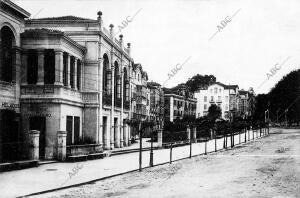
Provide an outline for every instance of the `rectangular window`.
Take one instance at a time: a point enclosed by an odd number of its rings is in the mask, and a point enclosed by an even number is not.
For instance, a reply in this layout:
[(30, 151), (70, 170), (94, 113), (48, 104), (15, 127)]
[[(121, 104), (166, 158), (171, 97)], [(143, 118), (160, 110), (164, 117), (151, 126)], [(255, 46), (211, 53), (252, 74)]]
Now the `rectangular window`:
[(218, 96), (218, 101), (221, 101), (221, 96)]
[(217, 88), (214, 88), (214, 92), (216, 95), (217, 91)]
[(67, 139), (66, 145), (67, 143), (67, 145), (71, 145), (72, 144), (72, 140), (73, 126), (73, 117), (71, 116), (67, 116), (66, 123)]
[(79, 59), (77, 62), (77, 89), (80, 90), (81, 84), (81, 62)]
[(204, 110), (208, 109), (207, 108), (207, 105), (205, 103), (204, 105)]
[(207, 102), (207, 96), (204, 96), (204, 102)]
[(44, 83), (47, 84), (54, 84), (55, 80), (55, 53), (53, 49), (46, 49), (44, 55)]
[(75, 115), (74, 120), (74, 142), (77, 143), (79, 142), (80, 138), (80, 117), (76, 117)]
[(211, 97), (211, 101), (214, 101), (214, 97), (212, 95)]
[(74, 88), (74, 66), (75, 60), (73, 56), (72, 55), (70, 62), (70, 84), (71, 88)]
[(37, 51), (35, 50), (30, 50), (28, 51), (27, 64), (27, 83), (30, 84), (35, 84), (37, 83), (38, 73), (38, 58)]

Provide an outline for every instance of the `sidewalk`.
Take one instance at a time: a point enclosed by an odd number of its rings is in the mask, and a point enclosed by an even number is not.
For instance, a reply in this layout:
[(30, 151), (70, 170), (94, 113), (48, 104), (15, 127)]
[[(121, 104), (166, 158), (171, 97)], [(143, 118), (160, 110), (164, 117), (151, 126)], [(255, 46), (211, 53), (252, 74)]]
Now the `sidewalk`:
[[(0, 173), (0, 197), (12, 197), (21, 196), (43, 191), (74, 185), (100, 179), (106, 177), (136, 170), (138, 169), (139, 153), (132, 153), (110, 157), (102, 159), (75, 163), (57, 163), (42, 165), (36, 168), (27, 169)], [(161, 149), (159, 150), (154, 150), (154, 164), (156, 165), (169, 162), (170, 156), (170, 149)], [(173, 148), (173, 161), (175, 160), (189, 157), (190, 150), (189, 145), (185, 146)], [(194, 143), (192, 146), (192, 155), (196, 155), (203, 154), (205, 149), (204, 143)], [(142, 152), (142, 156), (143, 154), (142, 167), (149, 167), (149, 151)], [(211, 152), (215, 150), (215, 141), (212, 140), (207, 143), (207, 152)], [(217, 140), (217, 148), (218, 150), (223, 148), (223, 138)], [(235, 135), (235, 143), (239, 144), (239, 136)], [(241, 137), (242, 143), (244, 139), (244, 134)], [(230, 138), (228, 138), (228, 147), (230, 144)], [(250, 135), (250, 140), (252, 140), (252, 132)], [(259, 133), (254, 135), (259, 137)]]

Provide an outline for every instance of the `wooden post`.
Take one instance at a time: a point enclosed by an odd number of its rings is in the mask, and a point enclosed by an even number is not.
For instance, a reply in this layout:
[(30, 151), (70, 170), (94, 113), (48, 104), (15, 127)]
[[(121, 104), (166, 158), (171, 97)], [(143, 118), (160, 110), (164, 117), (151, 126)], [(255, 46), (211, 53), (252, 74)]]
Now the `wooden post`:
[(139, 132), (140, 140), (139, 155), (139, 171), (142, 171), (142, 137), (141, 126), (141, 122), (139, 125)]
[(151, 141), (150, 156), (150, 162), (149, 163), (150, 167), (153, 167), (153, 128), (151, 128), (152, 132), (151, 130)]
[(192, 156), (192, 139), (190, 137), (190, 153), (189, 158), (193, 157)]
[(207, 138), (206, 136), (205, 145), (205, 155), (207, 155)]
[(215, 138), (215, 153), (217, 150), (217, 138), (216, 131), (214, 131), (215, 136), (214, 134)]
[(172, 162), (172, 151), (173, 143), (171, 143), (170, 152), (170, 165)]

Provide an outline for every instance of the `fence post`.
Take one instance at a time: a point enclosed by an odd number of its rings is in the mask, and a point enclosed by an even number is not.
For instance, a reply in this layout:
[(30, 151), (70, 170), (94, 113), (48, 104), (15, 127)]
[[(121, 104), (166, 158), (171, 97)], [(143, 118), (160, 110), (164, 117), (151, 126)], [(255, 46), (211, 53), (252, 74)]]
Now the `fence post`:
[(196, 126), (194, 127), (193, 128), (193, 139), (196, 144), (197, 141), (197, 130)]
[(223, 135), (223, 148), (226, 149), (225, 145), (226, 133)]
[(39, 160), (39, 141), (40, 131), (34, 130), (30, 130), (29, 133), (29, 156), (30, 160)]
[(193, 157), (192, 156), (192, 140), (190, 138), (190, 153), (189, 158)]
[(154, 142), (153, 137), (153, 131), (154, 133), (153, 128), (151, 128), (152, 132), (151, 133), (151, 140), (150, 155), (150, 162), (149, 163), (150, 167), (153, 167), (153, 140)]
[(245, 144), (247, 140), (247, 128), (243, 129), (245, 130)]
[(241, 142), (241, 131), (239, 131), (239, 145)]
[(172, 153), (173, 143), (171, 143), (170, 152), (170, 165), (172, 162)]
[[(140, 142), (139, 146), (140, 144), (139, 151), (139, 171), (142, 171), (142, 136), (141, 127), (140, 125), (139, 127), (139, 132), (140, 138)], [(139, 124), (141, 125), (141, 123)]]
[(231, 148), (235, 147), (234, 146), (234, 132), (232, 132), (231, 135)]
[(187, 132), (186, 130), (187, 134), (187, 140), (190, 141), (191, 139), (191, 130), (189, 125), (187, 125)]
[(205, 155), (207, 155), (207, 138), (206, 136), (205, 145)]
[(158, 129), (158, 136), (157, 134), (158, 138), (158, 147), (161, 148), (162, 147), (163, 137), (163, 129), (159, 128), (161, 129)]
[(66, 142), (67, 132), (65, 131), (58, 131), (57, 134), (57, 159), (60, 161), (65, 161), (66, 157)]
[(217, 150), (217, 136), (216, 131), (214, 131), (215, 141), (215, 153)]

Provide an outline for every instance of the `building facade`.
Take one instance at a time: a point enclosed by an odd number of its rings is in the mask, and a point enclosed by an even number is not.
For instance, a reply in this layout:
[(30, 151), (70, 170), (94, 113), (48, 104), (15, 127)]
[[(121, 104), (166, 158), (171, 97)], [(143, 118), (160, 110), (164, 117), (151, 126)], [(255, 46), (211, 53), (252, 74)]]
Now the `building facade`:
[(8, 0), (2, 0), (1, 4), (0, 21), (1, 38), (0, 43), (1, 47), (0, 70), (0, 106), (0, 160), (9, 158), (13, 149), (17, 155), (19, 149), (26, 153), (26, 144), (19, 146), (13, 145), (11, 149), (7, 149), (10, 142), (21, 143), (28, 141), (28, 130), (40, 130), (39, 143), (39, 153), (40, 159), (55, 159), (57, 155), (57, 131), (67, 131), (67, 148), (75, 145), (86, 144), (97, 144), (103, 151), (130, 145), (131, 130), (126, 121), (135, 116), (143, 118), (149, 117), (150, 107), (150, 93), (147, 87), (148, 76), (140, 64), (135, 64), (131, 55), (131, 43), (124, 44), (123, 35), (116, 37), (112, 23), (109, 30), (103, 26), (102, 13), (98, 11), (96, 19), (89, 19), (72, 16), (66, 16), (25, 20), (30, 14)]
[(238, 106), (237, 100), (238, 92), (238, 86), (236, 85), (227, 85), (217, 82), (216, 82), (195, 92), (195, 97), (197, 100), (197, 111), (196, 109), (197, 118), (207, 115), (210, 105), (214, 104), (220, 107), (222, 114), (221, 118), (225, 119), (229, 119), (237, 110)]
[(29, 13), (20, 7), (8, 0), (1, 0), (0, 3), (0, 162), (15, 160), (24, 156), (20, 156), (23, 146), (23, 135), (21, 132), (21, 123), (20, 98), (21, 60), (21, 33), (24, 32), (24, 27), (25, 19), (29, 17)]
[(193, 93), (189, 91), (185, 85), (181, 84), (174, 88), (170, 89), (164, 89), (164, 93), (165, 117), (165, 121), (169, 121), (172, 122), (176, 119), (181, 119), (185, 116), (192, 116), (196, 117), (196, 109), (197, 99), (195, 98)]
[(150, 91), (150, 119), (151, 121), (155, 121), (159, 123), (162, 125), (164, 121), (164, 93), (163, 89), (160, 84), (159, 84), (155, 82), (148, 82), (148, 87)]

